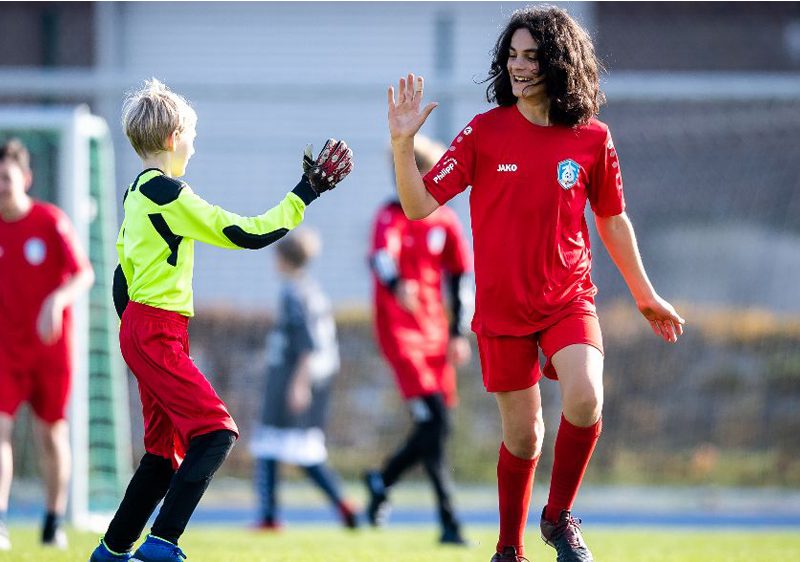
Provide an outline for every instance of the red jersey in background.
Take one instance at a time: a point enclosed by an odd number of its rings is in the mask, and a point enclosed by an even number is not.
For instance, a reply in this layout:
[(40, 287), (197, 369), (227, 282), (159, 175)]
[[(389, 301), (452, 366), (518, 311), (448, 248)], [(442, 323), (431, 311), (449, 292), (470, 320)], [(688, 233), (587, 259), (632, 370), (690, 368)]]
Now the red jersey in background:
[(417, 284), (420, 305), (416, 313), (412, 314), (400, 306), (391, 289), (379, 280), (373, 268), (376, 330), (380, 346), (393, 368), (402, 394), (407, 399), (442, 392), (449, 405), (455, 401), (455, 371), (446, 361), (449, 332), (442, 294), (442, 273), (459, 275), (472, 270), (471, 256), (456, 214), (450, 208), (442, 207), (423, 220), (413, 221), (406, 217), (399, 203), (394, 201), (380, 209), (375, 220), (370, 257), (374, 260), (392, 261), (387, 265), (394, 268), (397, 279)]

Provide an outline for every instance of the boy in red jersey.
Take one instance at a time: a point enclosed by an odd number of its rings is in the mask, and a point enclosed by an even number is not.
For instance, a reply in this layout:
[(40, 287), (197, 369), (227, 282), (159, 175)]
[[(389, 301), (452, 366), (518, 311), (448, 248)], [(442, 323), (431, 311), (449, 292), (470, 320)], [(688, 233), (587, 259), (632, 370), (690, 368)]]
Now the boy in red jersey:
[[(120, 350), (138, 384), (143, 413), (145, 453), (106, 532), (90, 558), (90, 562), (180, 562), (187, 557), (177, 544), (209, 483), (226, 458), (238, 436), (237, 426), (220, 397), (191, 359), (187, 324), (194, 313), (192, 283), (195, 240), (230, 249), (260, 249), (278, 240), (302, 221), (307, 207), (325, 191), (332, 189), (352, 170), (352, 153), (345, 143), (329, 139), (316, 161), (311, 156), (310, 147), (306, 149), (300, 181), (276, 206), (257, 216), (243, 217), (206, 202), (185, 183), (176, 179), (183, 176), (194, 151), (197, 115), (187, 101), (154, 78), (126, 99), (123, 112), (124, 131), (141, 161), (143, 170), (125, 192), (123, 203), (125, 214), (116, 245), (120, 263), (114, 277), (114, 300), (121, 317)], [(162, 498), (163, 503), (147, 538), (134, 553), (130, 552)]]
[[(625, 207), (619, 163), (607, 126), (595, 118), (603, 99), (598, 80), (598, 63), (588, 34), (561, 8), (526, 8), (515, 12), (496, 43), (486, 98), (499, 106), (474, 118), (454, 140), (448, 152), (423, 179), (413, 160), (414, 135), (437, 104), (430, 103), (420, 112), (424, 80), (411, 74), (399, 82), (397, 101), (391, 86), (388, 93), (389, 121), (399, 196), (408, 217), (421, 219), (469, 186), (475, 257), (476, 305), (473, 329), (477, 334), (485, 388), (494, 394), (502, 417), (503, 437), (497, 468), (500, 518), (500, 534), (493, 562), (518, 562), (524, 559), (523, 539), (535, 467), (540, 454), (544, 431), (538, 382), (542, 374), (560, 383), (563, 411), (557, 436), (550, 494), (539, 524), (544, 540), (556, 549), (558, 562), (585, 562), (594, 560), (570, 511), (601, 430), (603, 346), (594, 303), (595, 287), (590, 276), (591, 256), (584, 210), (587, 199), (594, 213), (598, 233), (626, 282), (637, 305), (657, 336), (675, 343), (685, 323), (672, 306), (656, 293), (645, 272)], [(548, 360), (542, 370), (537, 362), (539, 347)]]
[(32, 199), (27, 192), (32, 183), (28, 150), (17, 140), (9, 140), (0, 149), (0, 549), (8, 550), (11, 546), (5, 522), (13, 470), (11, 440), (14, 417), (21, 403), (29, 402), (36, 420), (35, 428), (42, 458), (43, 478), (45, 483), (47, 508), (42, 535), (42, 544), (65, 548), (67, 539), (59, 524), (66, 510), (71, 458), (66, 411), (70, 386), (72, 329), (71, 306), (94, 282), (93, 270), (77, 240), (71, 224), (65, 214), (53, 205)]
[[(437, 501), (441, 528), (440, 542), (448, 544), (466, 544), (451, 499), (451, 485), (445, 460), (445, 443), (450, 430), (449, 411), (456, 402), (456, 380), (454, 366), (459, 366), (469, 359), (470, 347), (464, 333), (472, 306), (470, 290), (462, 288), (464, 277), (472, 268), (470, 253), (456, 214), (449, 208), (443, 206), (422, 221), (411, 221), (403, 213), (398, 200), (394, 199), (379, 210), (375, 221), (370, 259), (374, 278), (375, 326), (379, 345), (393, 371), (400, 391), (415, 424), (409, 437), (387, 461), (381, 471), (369, 471), (364, 475), (369, 497), (367, 515), (372, 525), (380, 525), (385, 521), (388, 505), (388, 491), (408, 469), (421, 462), (432, 484)], [(430, 170), (446, 149), (417, 134), (414, 150), (415, 163), (421, 174)], [(442, 290), (443, 275), (447, 277), (452, 312), (449, 326), (443, 303)]]

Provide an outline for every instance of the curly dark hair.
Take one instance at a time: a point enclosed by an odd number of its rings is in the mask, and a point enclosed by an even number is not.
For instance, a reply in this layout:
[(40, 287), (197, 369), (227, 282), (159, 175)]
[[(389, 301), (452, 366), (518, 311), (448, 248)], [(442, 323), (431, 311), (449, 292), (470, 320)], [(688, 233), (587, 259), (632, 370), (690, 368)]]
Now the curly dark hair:
[(520, 28), (527, 28), (538, 45), (539, 70), (544, 77), (547, 95), (550, 100), (549, 118), (553, 124), (572, 126), (585, 123), (597, 114), (606, 97), (599, 89), (599, 73), (605, 69), (596, 57), (593, 45), (587, 32), (562, 9), (551, 6), (529, 7), (515, 11), (497, 41), (493, 51), (493, 58), (487, 81), (491, 81), (486, 92), (488, 102), (495, 102), (500, 106), (512, 106), (518, 101), (513, 94), (507, 65), (512, 35)]

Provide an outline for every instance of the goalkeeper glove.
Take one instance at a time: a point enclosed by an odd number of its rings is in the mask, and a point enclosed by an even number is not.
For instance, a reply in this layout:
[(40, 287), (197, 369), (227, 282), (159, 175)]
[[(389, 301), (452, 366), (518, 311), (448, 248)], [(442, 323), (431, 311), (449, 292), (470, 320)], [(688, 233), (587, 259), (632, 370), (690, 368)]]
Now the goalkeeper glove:
[(306, 146), (302, 163), (304, 176), (308, 179), (313, 189), (318, 195), (333, 188), (349, 174), (353, 167), (352, 158), (352, 151), (344, 141), (338, 141), (332, 138), (327, 140), (319, 155), (314, 160), (311, 143)]

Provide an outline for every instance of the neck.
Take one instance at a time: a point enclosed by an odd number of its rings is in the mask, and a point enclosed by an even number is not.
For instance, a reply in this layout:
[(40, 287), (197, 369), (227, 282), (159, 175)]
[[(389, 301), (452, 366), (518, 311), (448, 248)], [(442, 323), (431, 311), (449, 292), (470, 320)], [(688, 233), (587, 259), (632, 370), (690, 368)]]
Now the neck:
[(142, 159), (142, 163), (143, 169), (156, 168), (162, 171), (167, 177), (172, 177), (171, 168), (171, 152), (163, 152), (156, 155), (152, 155)]
[(5, 221), (10, 222), (24, 218), (33, 206), (33, 201), (26, 193), (23, 196), (9, 200), (6, 204), (0, 204), (0, 215)]
[(546, 96), (538, 96), (534, 98), (518, 98), (517, 107), (521, 114), (529, 121), (534, 124), (542, 126), (551, 126), (549, 115), (550, 103)]

